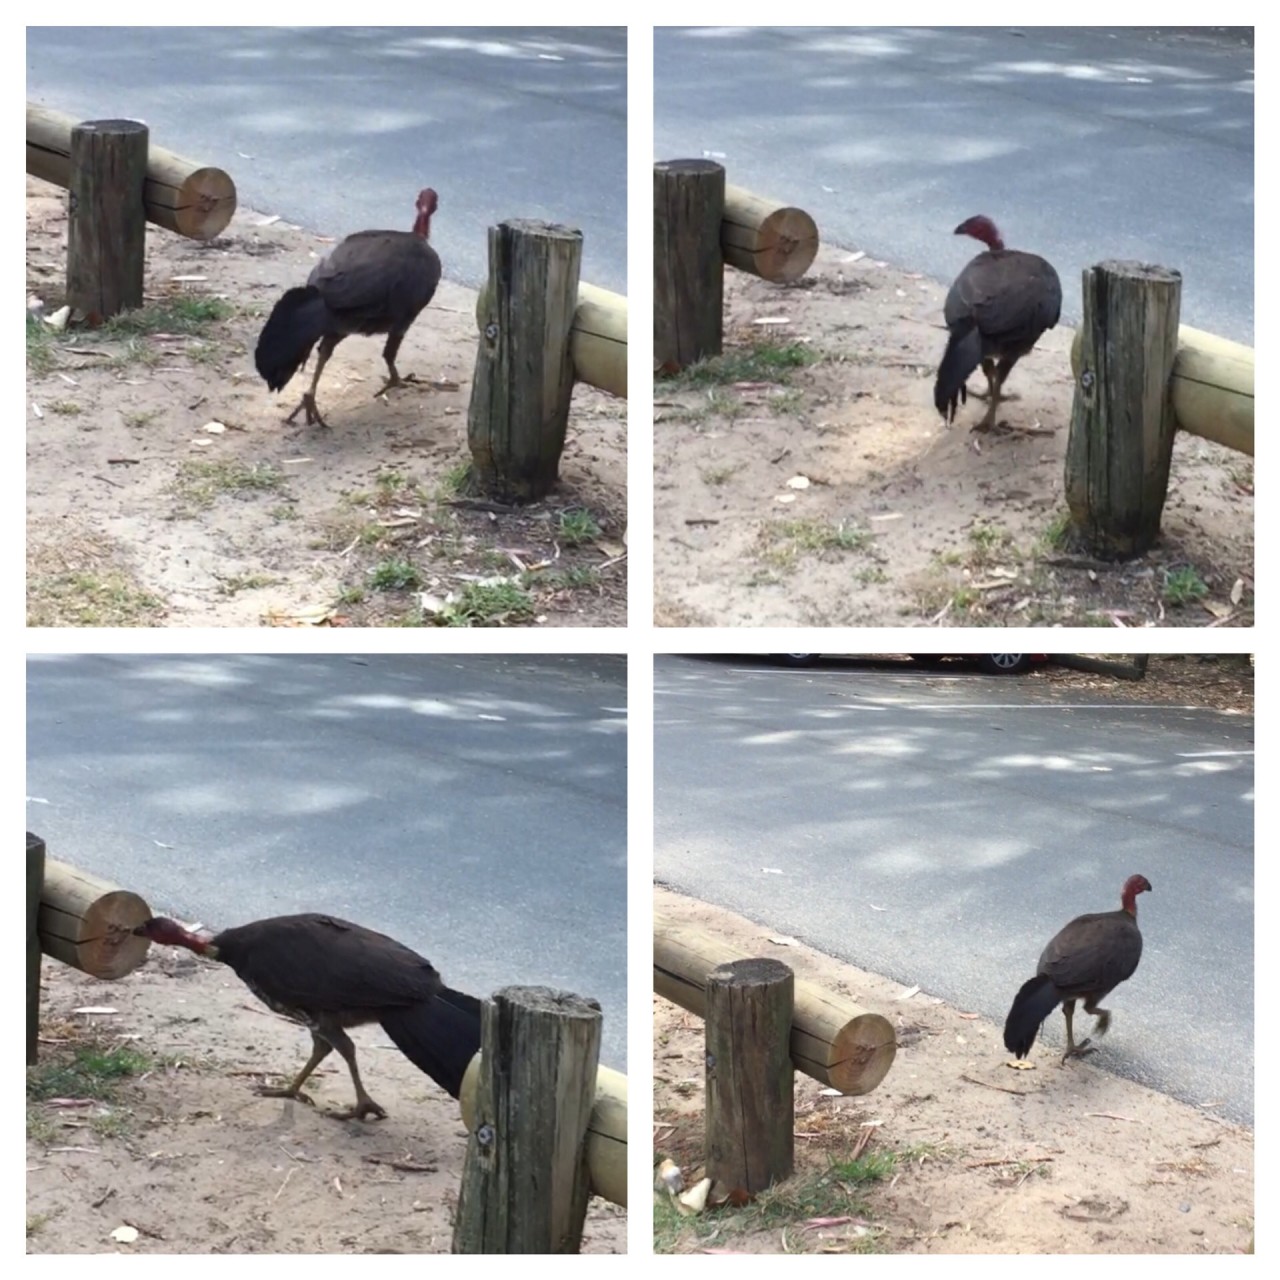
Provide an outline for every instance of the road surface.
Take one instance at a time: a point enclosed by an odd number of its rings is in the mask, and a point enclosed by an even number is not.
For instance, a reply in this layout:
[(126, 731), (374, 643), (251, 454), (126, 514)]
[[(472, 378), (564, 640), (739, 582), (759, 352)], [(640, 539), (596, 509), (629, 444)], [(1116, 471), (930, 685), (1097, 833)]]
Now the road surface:
[(417, 190), (433, 185), (441, 200), (431, 233), (448, 278), (476, 288), (487, 275), (486, 227), (509, 217), (536, 218), (576, 226), (584, 232), (583, 279), (626, 293), (626, 27), (550, 28), (28, 27), (27, 34), (28, 99), (82, 118), (135, 117), (148, 121), (154, 141), (187, 157), (226, 169), (236, 181), (240, 204), (335, 237), (370, 228), (412, 228)]
[(44, 655), (28, 660), (28, 829), (46, 839), (49, 853), (142, 893), (154, 910), (218, 927), (310, 909), (335, 914), (390, 934), (432, 960), (449, 984), (482, 996), (506, 984), (546, 984), (597, 998), (604, 1009), (602, 1060), (621, 1070), (626, 1065), (626, 672), (621, 657)]
[[(1032, 677), (944, 675), (859, 662), (791, 672), (761, 662), (659, 657), (655, 665), (655, 877), (675, 890), (729, 908), (834, 955), (1002, 1024), (1013, 997), (1051, 936), (1077, 914), (1115, 909), (1128, 874), (1145, 873), (1154, 889), (1137, 900), (1146, 949), (1137, 973), (1106, 1002), (1116, 1017), (1092, 1063), (1244, 1124), (1253, 1123), (1253, 724), (1250, 716), (1108, 701), (1104, 693), (1052, 690)], [(1045, 1023), (1050, 1044), (1064, 1044), (1063, 1019), (1057, 1012)]]
[(731, 182), (806, 208), (815, 216), (824, 240), (949, 282), (981, 246), (950, 234), (970, 214), (987, 213), (1000, 225), (1009, 247), (1038, 252), (1055, 264), (1064, 285), (1064, 321), (1079, 321), (1081, 270), (1103, 259), (1140, 259), (1183, 272), (1182, 321), (1246, 344), (1253, 344), (1254, 120), (1252, 40), (1237, 29), (1067, 28), (687, 28), (655, 29), (655, 157), (713, 156), (725, 165)]

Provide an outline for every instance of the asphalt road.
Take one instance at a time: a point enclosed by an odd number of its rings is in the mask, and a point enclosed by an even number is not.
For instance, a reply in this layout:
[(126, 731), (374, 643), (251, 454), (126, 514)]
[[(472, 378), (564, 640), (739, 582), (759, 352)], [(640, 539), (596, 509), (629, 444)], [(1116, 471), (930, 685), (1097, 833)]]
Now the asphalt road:
[(1041, 253), (1055, 265), (1064, 285), (1064, 320), (1079, 322), (1081, 269), (1104, 259), (1140, 259), (1183, 272), (1182, 321), (1250, 345), (1253, 341), (1254, 144), (1253, 47), (1237, 30), (1050, 28), (656, 28), (654, 154), (661, 159), (708, 155), (723, 162), (732, 182), (810, 210), (826, 243), (853, 248), (948, 283), (981, 246), (951, 233), (969, 214), (992, 215), (1010, 247)]
[[(1128, 874), (1145, 873), (1154, 889), (1137, 900), (1146, 949), (1138, 972), (1107, 1001), (1116, 1018), (1091, 1063), (1197, 1105), (1216, 1100), (1215, 1115), (1253, 1124), (1253, 720), (1204, 710), (1107, 702), (1104, 695), (1053, 692), (1032, 678), (949, 675), (864, 664), (830, 664), (812, 671), (779, 670), (766, 664), (659, 656), (655, 663), (655, 877), (661, 884), (746, 915), (829, 953), (1003, 1024), (1013, 997), (1051, 936), (1077, 914), (1115, 909)], [(1065, 1044), (1062, 1016), (1046, 1021), (1049, 1044)]]
[(240, 203), (335, 237), (368, 228), (411, 228), (418, 189), (433, 185), (441, 198), (431, 234), (448, 278), (476, 287), (487, 274), (486, 228), (508, 217), (536, 218), (576, 226), (584, 232), (583, 279), (626, 293), (626, 27), (554, 28), (28, 27), (27, 35), (28, 99), (82, 118), (140, 117), (149, 123), (154, 141), (180, 154), (226, 169), (236, 181)]
[(171, 655), (39, 655), (28, 659), (28, 828), (47, 840), (49, 853), (138, 891), (155, 910), (220, 927), (309, 909), (333, 913), (390, 934), (430, 958), (451, 985), (483, 996), (506, 984), (545, 984), (597, 998), (604, 1011), (602, 1060), (626, 1069), (626, 667), (622, 657), (531, 657)]

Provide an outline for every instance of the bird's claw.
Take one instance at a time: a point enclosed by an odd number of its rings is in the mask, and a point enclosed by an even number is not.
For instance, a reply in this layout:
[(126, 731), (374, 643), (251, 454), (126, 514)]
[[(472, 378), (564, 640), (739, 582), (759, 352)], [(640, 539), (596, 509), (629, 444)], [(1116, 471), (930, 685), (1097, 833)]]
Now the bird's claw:
[(316, 425), (328, 428), (328, 424), (322, 417), (315, 402), (314, 397), (308, 394), (304, 394), (303, 398), (285, 420), (289, 424), (293, 423), (299, 412), (305, 411), (307, 426)]
[(313, 1099), (308, 1095), (300, 1091), (285, 1087), (258, 1086), (256, 1091), (259, 1096), (268, 1097), (274, 1097), (294, 1099), (312, 1107), (316, 1105)]
[(1084, 1057), (1094, 1052), (1095, 1048), (1091, 1046), (1091, 1038), (1086, 1038), (1068, 1049), (1064, 1054), (1062, 1060), (1063, 1066), (1071, 1057)]
[(386, 1118), (387, 1114), (383, 1108), (371, 1099), (365, 1099), (345, 1111), (328, 1113), (336, 1119), (343, 1120), (359, 1119), (363, 1121), (368, 1116), (381, 1120)]

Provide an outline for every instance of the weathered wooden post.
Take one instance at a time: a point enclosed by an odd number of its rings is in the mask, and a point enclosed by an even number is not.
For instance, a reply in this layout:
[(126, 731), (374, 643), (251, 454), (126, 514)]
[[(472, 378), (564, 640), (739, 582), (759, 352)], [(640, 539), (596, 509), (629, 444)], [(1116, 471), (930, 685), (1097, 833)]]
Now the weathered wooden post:
[(532, 220), (508, 220), (488, 230), (489, 278), (481, 301), (485, 304), (468, 416), (468, 437), (477, 485), (506, 501), (529, 502), (543, 498), (557, 482), (574, 379), (569, 338), (577, 309), (582, 236), (579, 230)]
[(660, 162), (654, 166), (654, 364), (661, 372), (674, 373), (703, 358), (721, 354), (723, 338), (723, 286), (724, 260), (720, 234), (725, 205), (725, 170), (713, 161), (691, 159)]
[(145, 217), (143, 191), (147, 168), (149, 130), (145, 124), (127, 119), (82, 122), (71, 130), (67, 303), (90, 324), (98, 324), (122, 311), (142, 306), (145, 253)]
[(719, 966), (708, 976), (706, 990), (706, 1172), (736, 1204), (743, 1195), (751, 1197), (790, 1176), (794, 1159), (794, 1073), (788, 1048), (793, 1012), (794, 976), (790, 968), (778, 960), (754, 958)]
[[(799, 978), (794, 983), (794, 1008), (789, 1047), (793, 1068), (846, 1095), (864, 1095), (875, 1089), (891, 1068), (896, 1052), (896, 1035), (890, 1020)], [(707, 978), (717, 967), (743, 958), (709, 931), (657, 913), (654, 924), (654, 993), (705, 1019)]]
[(542, 987), (512, 987), (501, 990), (482, 1004), (482, 1051), (474, 1128), (468, 1140), (452, 1246), (455, 1253), (575, 1253), (580, 1247), (588, 1193), (585, 1142), (593, 1101), (603, 1018), (597, 1001)]
[(1065, 491), (1073, 521), (1095, 555), (1105, 558), (1129, 558), (1143, 554), (1157, 541), (1166, 494), (1176, 425), (1170, 381), (1177, 351), (1181, 276), (1177, 271), (1142, 263), (1109, 261), (1084, 270), (1082, 288), (1081, 356), (1066, 456)]
[(39, 917), (40, 946), (44, 954), (100, 979), (117, 979), (135, 970), (145, 959), (149, 944), (145, 938), (134, 937), (131, 930), (151, 917), (151, 909), (140, 896), (64, 862), (49, 858), (46, 862)]
[(44, 877), (45, 843), (40, 837), (27, 832), (27, 1030), (26, 1064), (35, 1066), (38, 1056), (39, 1004), (42, 956), (38, 926), (40, 902)]
[[(143, 200), (148, 221), (183, 236), (209, 241), (225, 228), (236, 210), (236, 192), (234, 182), (224, 170), (192, 161), (153, 144), (149, 146)], [(65, 114), (29, 101), (27, 105), (26, 138), (26, 172), (68, 190), (72, 188), (71, 135), (79, 122)]]
[(787, 283), (800, 279), (816, 257), (819, 246), (819, 236), (815, 221), (806, 211), (774, 201), (732, 185), (726, 185), (721, 237), (724, 259), (729, 266), (772, 282)]

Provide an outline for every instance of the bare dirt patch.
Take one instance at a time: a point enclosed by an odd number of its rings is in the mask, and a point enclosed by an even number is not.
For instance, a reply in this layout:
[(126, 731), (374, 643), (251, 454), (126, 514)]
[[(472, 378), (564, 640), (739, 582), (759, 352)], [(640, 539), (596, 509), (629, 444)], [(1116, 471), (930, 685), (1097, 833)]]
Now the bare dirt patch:
[[(144, 967), (120, 982), (102, 983), (49, 960), (44, 967), (41, 1062), (28, 1077), (44, 1076), (84, 1045), (141, 1052), (149, 1061), (143, 1072), (117, 1082), (112, 1100), (74, 1106), (28, 1100), (27, 1181), (27, 1251), (34, 1253), (448, 1253), (467, 1138), (455, 1102), (400, 1054), (376, 1027), (354, 1030), (362, 1076), (370, 1093), (389, 1113), (384, 1121), (340, 1121), (324, 1114), (350, 1105), (354, 1096), (345, 1066), (323, 1066), (307, 1087), (317, 1106), (255, 1095), (254, 1084), (293, 1075), (311, 1051), (307, 1033), (268, 1011), (222, 966), (158, 948)], [(588, 1211), (584, 1252), (619, 1253), (626, 1250), (626, 1214), (594, 1197)], [(127, 1224), (139, 1233), (133, 1243), (117, 1243), (110, 1233)], [(112, 1014), (76, 1014), (85, 1007), (114, 1009)]]
[[(1009, 1070), (999, 1027), (920, 993), (902, 1001), (903, 987), (805, 947), (770, 943), (768, 930), (730, 912), (658, 888), (654, 897), (661, 912), (715, 933), (746, 956), (772, 956), (792, 966), (797, 975), (888, 1016), (898, 1031), (897, 1059), (879, 1088), (862, 1098), (825, 1096), (817, 1082), (796, 1074), (796, 1175), (746, 1209), (710, 1211), (697, 1218), (679, 1218), (660, 1194), (655, 1205), (655, 1247), (662, 1252), (1119, 1253), (1227, 1253), (1244, 1251), (1253, 1234), (1253, 1134), (1214, 1118), (1209, 1103), (1198, 1109), (1079, 1061), (1060, 1067), (1058, 1054), (1041, 1042), (1032, 1053), (1035, 1071)], [(702, 1175), (704, 1029), (699, 1019), (655, 996), (655, 1162), (668, 1155), (682, 1165), (687, 1186)], [(871, 1136), (860, 1164), (849, 1159), (869, 1128)]]
[[(972, 400), (948, 431), (932, 405), (932, 382), (944, 345), (943, 285), (842, 250), (823, 249), (808, 276), (793, 286), (777, 286), (730, 270), (726, 275), (726, 369), (702, 386), (658, 381), (655, 388), (655, 620), (658, 625), (1252, 625), (1253, 573), (1253, 459), (1179, 432), (1160, 544), (1150, 555), (1123, 565), (1094, 562), (1064, 546), (1063, 466), (1073, 390), (1068, 357), (1073, 332), (1061, 326), (1046, 335), (1010, 377), (1010, 390), (1022, 397), (1001, 408), (1009, 434), (970, 434), (985, 406)], [(761, 345), (816, 353), (816, 363), (777, 371), (748, 357)]]
[[(466, 417), (475, 344), (475, 293), (446, 281), (406, 336), (397, 365), (421, 382), (374, 399), (384, 377), (380, 337), (345, 340), (325, 369), (317, 397), (331, 428), (284, 423), (304, 386), (300, 375), (278, 398), (269, 393), (253, 368), (252, 352), (265, 316), (284, 289), (301, 283), (333, 241), (241, 209), (223, 235), (206, 245), (148, 227), (146, 301), (150, 309), (216, 301), (218, 314), (183, 331), (54, 334), (38, 325), (28, 335), (28, 621), (33, 625), (499, 625), (625, 625), (626, 404), (583, 385), (576, 389), (558, 491), (547, 501), (517, 510), (469, 499), (458, 490), (467, 466)], [(51, 315), (65, 288), (66, 193), (36, 179), (27, 180), (27, 289)]]

